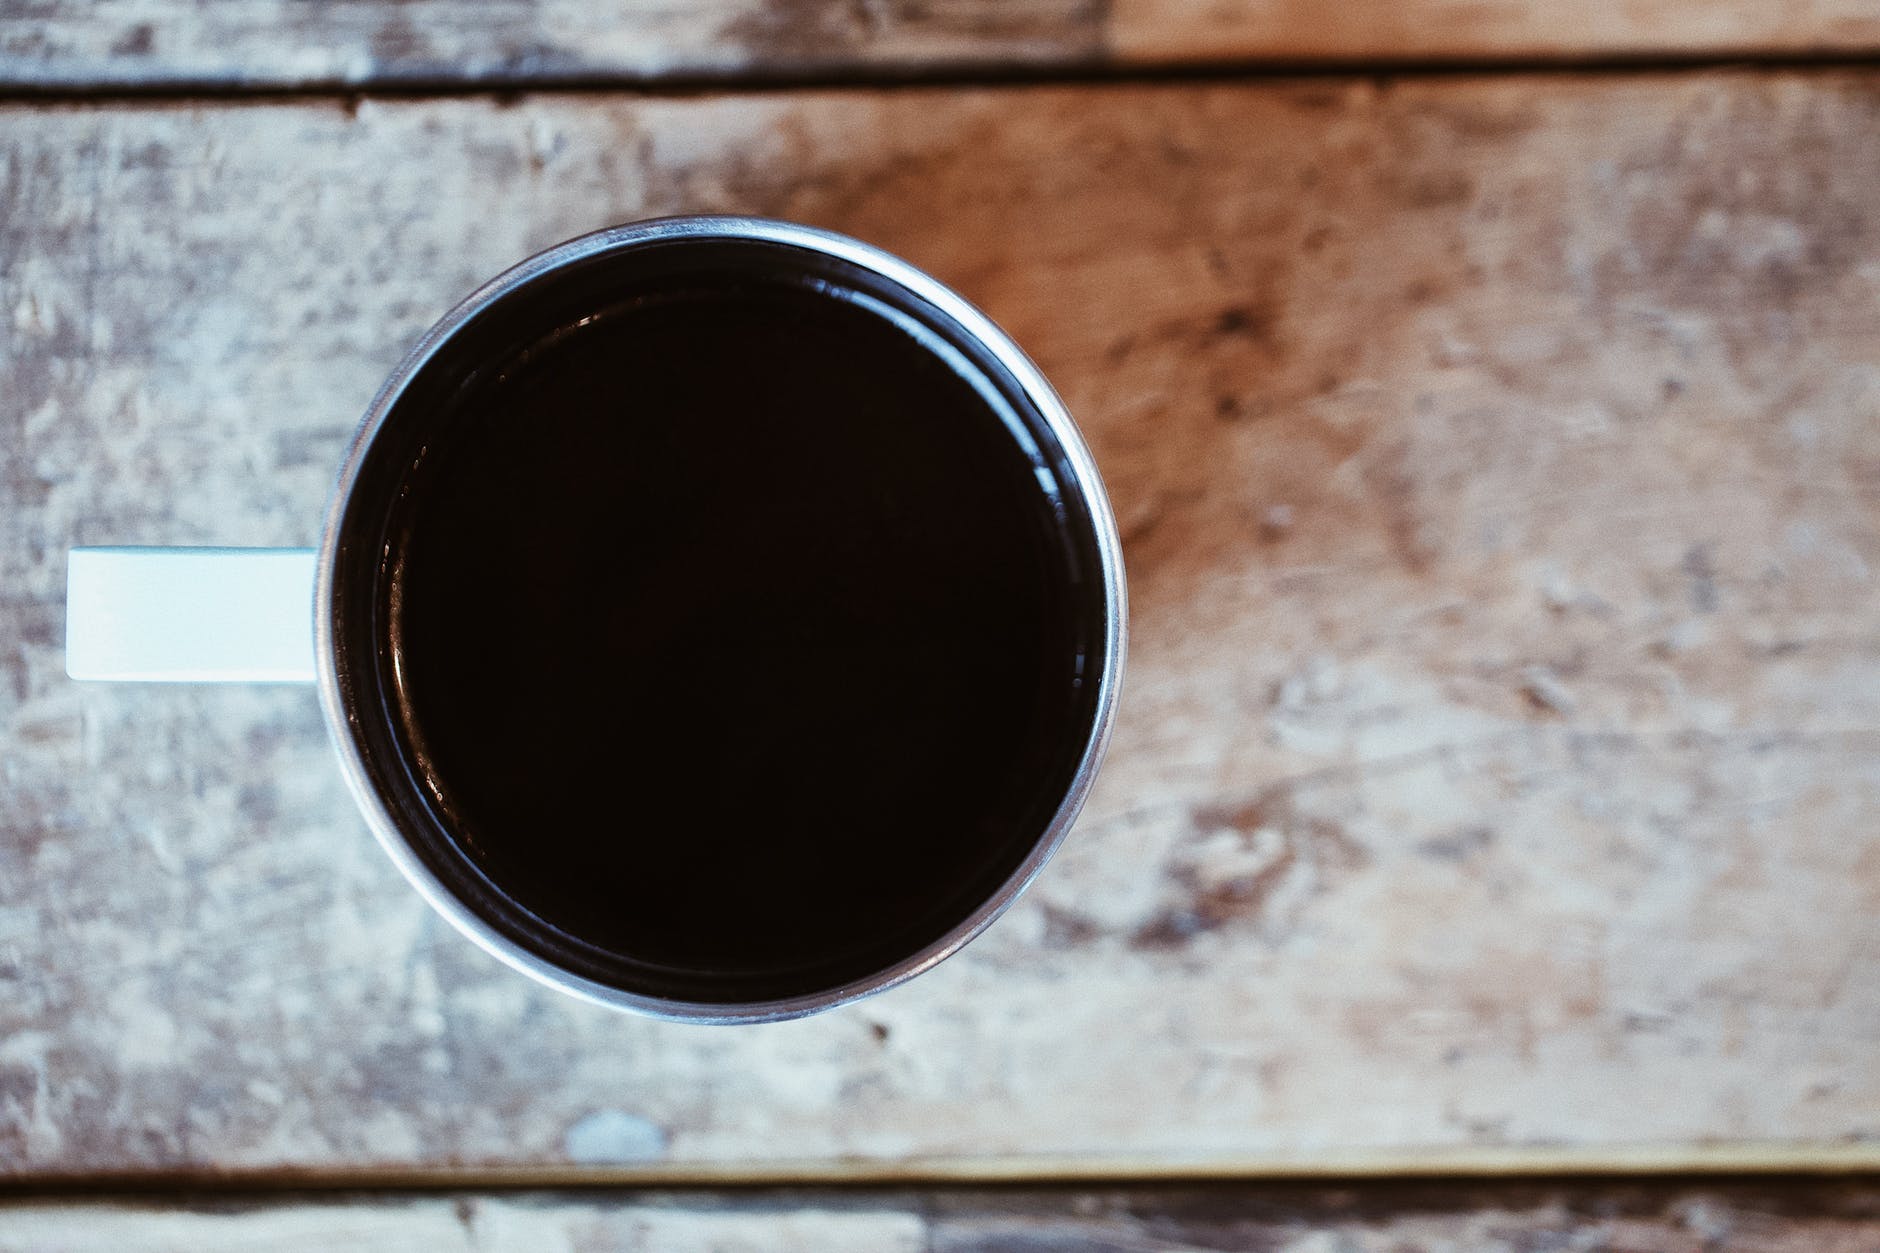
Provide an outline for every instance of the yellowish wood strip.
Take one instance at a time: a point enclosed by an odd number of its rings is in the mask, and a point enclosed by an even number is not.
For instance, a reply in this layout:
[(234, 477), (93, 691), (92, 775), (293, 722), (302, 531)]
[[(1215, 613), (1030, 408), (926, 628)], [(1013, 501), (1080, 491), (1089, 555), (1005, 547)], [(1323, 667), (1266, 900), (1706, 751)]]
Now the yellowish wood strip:
[(33, 1186), (108, 1191), (117, 1188), (208, 1186), (231, 1191), (302, 1190), (469, 1190), (611, 1186), (642, 1188), (757, 1188), (830, 1186), (1117, 1185), (1220, 1181), (1365, 1181), (1417, 1179), (1505, 1180), (1635, 1176), (1861, 1176), (1880, 1172), (1880, 1144), (1751, 1143), (1694, 1145), (1603, 1145), (1592, 1148), (1536, 1147), (1406, 1149), (1366, 1153), (1334, 1152), (1293, 1158), (1188, 1157), (1178, 1154), (1128, 1158), (1097, 1155), (989, 1158), (954, 1156), (899, 1160), (817, 1159), (631, 1165), (385, 1166), (35, 1174)]
[(1503, 58), (1562, 60), (1619, 57), (1738, 56), (1813, 54), (1869, 55), (1880, 48), (1880, 12), (1858, 0), (1602, 0), (1573, 4), (1541, 4), (1523, 0), (1366, 0), (1332, 5), (1311, 0), (1114, 0), (1109, 14), (1108, 45), (1114, 59), (1133, 64), (1210, 61), (1493, 60)]

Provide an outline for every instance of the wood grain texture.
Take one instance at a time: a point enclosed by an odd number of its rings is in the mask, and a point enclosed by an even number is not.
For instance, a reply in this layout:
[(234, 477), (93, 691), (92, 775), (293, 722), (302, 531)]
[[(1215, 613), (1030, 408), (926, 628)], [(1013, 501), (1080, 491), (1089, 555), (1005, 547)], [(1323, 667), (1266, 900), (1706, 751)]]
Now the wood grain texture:
[(1081, 69), (1172, 64), (1544, 60), (1632, 57), (1725, 57), (1810, 54), (1857, 56), (1880, 52), (1880, 13), (1864, 0), (1600, 0), (1566, 6), (1525, 0), (1361, 0), (1343, 5), (1297, 0), (383, 0), (320, 4), (283, 0), (0, 0), (0, 84), (51, 87), (190, 85), (336, 86), (419, 82), (511, 84), (573, 79), (645, 81), (703, 76), (824, 75), (874, 76), (971, 70)]
[(1102, 54), (1101, 0), (387, 0), (311, 5), (292, 0), (0, 0), (0, 82), (65, 86), (164, 84), (378, 84), (416, 81), (509, 83), (571, 78), (633, 81), (702, 76), (751, 77), (767, 74), (889, 74), (927, 69), (1089, 64)]
[(529, 1249), (555, 1253), (741, 1253), (793, 1248), (831, 1253), (1136, 1253), (1186, 1250), (1243, 1253), (1549, 1253), (1564, 1249), (1640, 1253), (1869, 1253), (1880, 1244), (1880, 1201), (1868, 1185), (1818, 1183), (1781, 1185), (1735, 1183), (1727, 1187), (1649, 1186), (1249, 1188), (876, 1193), (446, 1195), (408, 1198), (142, 1200), (117, 1204), (34, 1202), (0, 1205), (0, 1253), (113, 1253), (132, 1248), (151, 1253), (319, 1253), (337, 1247), (372, 1253)]
[(1347, 5), (1310, 0), (1111, 0), (1105, 20), (1106, 47), (1112, 58), (1132, 64), (1189, 63), (1215, 60), (1290, 61), (1537, 59), (1870, 53), (1880, 46), (1880, 12), (1856, 0), (1606, 0), (1561, 5), (1525, 0), (1362, 0)]
[[(1880, 298), (1880, 76), (1841, 74), (923, 91), (650, 101), (572, 99), (1, 110), (0, 434), (0, 1171), (18, 1177), (88, 1171), (532, 1169), (690, 1175), (1132, 1169), (1265, 1170), (1780, 1158), (1880, 1162), (1880, 666)], [(804, 1022), (718, 1031), (622, 1018), (537, 989), (456, 937), (395, 877), (349, 806), (308, 691), (77, 686), (61, 674), (64, 550), (91, 543), (309, 544), (353, 418), (422, 327), (483, 278), (530, 251), (601, 224), (677, 210), (755, 210), (842, 229), (897, 250), (978, 300), (1040, 360), (1088, 431), (1124, 526), (1134, 652), (1111, 758), (1081, 825), (1024, 902), (959, 958), (880, 999)]]

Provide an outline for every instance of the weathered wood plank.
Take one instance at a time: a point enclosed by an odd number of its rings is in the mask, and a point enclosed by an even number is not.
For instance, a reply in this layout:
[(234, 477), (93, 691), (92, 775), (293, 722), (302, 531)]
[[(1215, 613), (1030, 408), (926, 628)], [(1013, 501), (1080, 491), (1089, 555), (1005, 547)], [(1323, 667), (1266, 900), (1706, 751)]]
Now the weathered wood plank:
[(996, 68), (1376, 61), (1752, 56), (1794, 54), (1869, 55), (1880, 49), (1880, 13), (1862, 0), (1603, 0), (1546, 6), (1526, 0), (1369, 0), (1346, 4), (1264, 0), (643, 0), (386, 0), (312, 5), (289, 0), (13, 0), (0, 6), (0, 83), (25, 86), (356, 85), (408, 82), (521, 83), (574, 79), (653, 81), (677, 77), (830, 74), (886, 75)]
[(163, 84), (360, 84), (408, 81), (511, 82), (574, 78), (646, 80), (693, 76), (894, 72), (943, 67), (1080, 65), (1101, 55), (1103, 6), (1096, 0), (891, 0), (858, 4), (843, 0), (392, 0), (310, 5), (291, 0), (156, 0), (99, 4), (86, 0), (13, 0), (0, 6), (0, 82), (65, 86)]
[[(1880, 76), (1735, 76), (815, 94), (660, 101), (566, 99), (0, 111), (0, 500), (0, 1171), (517, 1167), (718, 1172), (1056, 1169), (1078, 1161), (1253, 1171), (1315, 1165), (1880, 1157), (1880, 982), (1866, 976), (1880, 949), (1880, 369)], [(758, 210), (848, 230), (906, 254), (983, 302), (1042, 361), (1088, 429), (1126, 529), (1135, 645), (1113, 756), (1083, 824), (1025, 903), (958, 960), (877, 1001), (805, 1022), (718, 1032), (621, 1018), (536, 990), (430, 920), (352, 814), (305, 691), (74, 686), (61, 675), (63, 551), (79, 543), (310, 543), (339, 450), (377, 382), (429, 319), (483, 277), (532, 249), (606, 222), (679, 210)]]
[(87, 1253), (133, 1249), (151, 1253), (320, 1253), (339, 1248), (367, 1253), (468, 1253), (482, 1250), (605, 1251), (609, 1253), (760, 1253), (765, 1250), (816, 1250), (831, 1253), (926, 1253), (926, 1223), (910, 1208), (807, 1204), (802, 1209), (717, 1203), (708, 1199), (546, 1202), (463, 1196), (399, 1202), (308, 1203), (262, 1208), (222, 1201), (201, 1206), (48, 1204), (0, 1205), (0, 1253)]
[(1370, 0), (1340, 5), (1301, 0), (1113, 0), (1106, 17), (1107, 48), (1115, 59), (1141, 64), (1227, 60), (1312, 62), (1317, 60), (1580, 59), (1588, 57), (1869, 53), (1880, 47), (1880, 12), (1853, 0), (1606, 0), (1555, 6), (1524, 0)]
[(1564, 1248), (1687, 1253), (1869, 1253), (1880, 1244), (1880, 1202), (1871, 1186), (1857, 1183), (1739, 1184), (1724, 1186), (1569, 1186), (1154, 1189), (1038, 1192), (666, 1194), (509, 1194), (315, 1200), (202, 1198), (177, 1202), (72, 1203), (34, 1202), (0, 1205), (0, 1253), (112, 1253), (129, 1248), (154, 1253), (323, 1253), (338, 1246), (369, 1253), (510, 1249), (670, 1253), (811, 1249), (833, 1253), (969, 1253), (978, 1249), (1054, 1253), (1193, 1249), (1229, 1253), (1452, 1253), (1533, 1253)]

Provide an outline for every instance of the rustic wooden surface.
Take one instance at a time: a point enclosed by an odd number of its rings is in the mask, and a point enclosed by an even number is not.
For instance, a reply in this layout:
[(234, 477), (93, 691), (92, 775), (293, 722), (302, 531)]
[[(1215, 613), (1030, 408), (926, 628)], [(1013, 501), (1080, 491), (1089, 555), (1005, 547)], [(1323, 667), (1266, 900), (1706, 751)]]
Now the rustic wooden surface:
[(0, 1253), (322, 1253), (340, 1247), (364, 1253), (447, 1253), (512, 1249), (562, 1253), (761, 1253), (786, 1248), (831, 1253), (1176, 1253), (1181, 1250), (1245, 1253), (1554, 1253), (1596, 1249), (1606, 1253), (1870, 1253), (1880, 1246), (1880, 1199), (1869, 1186), (1823, 1183), (1774, 1185), (1735, 1183), (1727, 1188), (1657, 1185), (1371, 1187), (1364, 1189), (1176, 1189), (863, 1193), (445, 1195), (385, 1198), (277, 1199), (198, 1197), (160, 1205), (147, 1199), (98, 1205), (39, 1201), (0, 1207)]
[[(664, 1177), (965, 1174), (1823, 1160), (1880, 1164), (1880, 603), (1880, 75), (1829, 73), (825, 93), (661, 100), (584, 97), (0, 109), (0, 825), (0, 1172), (18, 1179), (94, 1171), (539, 1169)], [(1121, 516), (1133, 586), (1133, 660), (1111, 760), (1079, 830), (1024, 903), (963, 955), (893, 994), (806, 1022), (719, 1031), (622, 1018), (534, 987), (456, 937), (395, 876), (350, 808), (305, 689), (78, 686), (61, 673), (64, 551), (86, 543), (309, 544), (342, 443), (378, 381), (426, 324), (479, 280), (531, 250), (604, 223), (678, 210), (760, 210), (879, 241), (960, 286), (1029, 346), (1086, 426)]]
[(1361, 0), (1340, 4), (1296, 0), (379, 0), (310, 4), (295, 0), (0, 0), (0, 84), (53, 87), (251, 84), (520, 83), (575, 79), (634, 81), (697, 77), (828, 74), (867, 76), (988, 70), (1128, 68), (1175, 64), (1661, 57), (1861, 56), (1880, 52), (1880, 11), (1865, 0), (1602, 0), (1565, 5), (1519, 0)]

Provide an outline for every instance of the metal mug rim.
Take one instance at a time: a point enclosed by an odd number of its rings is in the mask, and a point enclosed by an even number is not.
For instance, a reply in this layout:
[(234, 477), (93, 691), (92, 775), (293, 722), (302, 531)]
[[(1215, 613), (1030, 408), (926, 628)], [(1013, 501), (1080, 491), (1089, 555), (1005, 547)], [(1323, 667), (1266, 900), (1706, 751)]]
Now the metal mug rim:
[[(316, 679), (323, 715), (348, 787), (378, 842), (409, 883), (457, 930), (494, 957), (538, 982), (592, 1003), (671, 1021), (732, 1024), (777, 1021), (805, 1016), (886, 990), (929, 970), (982, 933), (1021, 895), (1061, 846), (1088, 794), (1111, 740), (1127, 645), (1127, 605), (1121, 546), (1112, 510), (1092, 455), (1068, 410), (1034, 363), (988, 316), (926, 272), (881, 249), (835, 232), (762, 217), (694, 215), (640, 221), (591, 232), (541, 251), (486, 282), (433, 325), (393, 371), (367, 408), (343, 459), (326, 514), (317, 558), (314, 615)], [(333, 611), (340, 522), (378, 432), (395, 404), (447, 341), (478, 315), (531, 282), (564, 266), (658, 241), (712, 239), (777, 243), (824, 254), (871, 272), (935, 306), (1011, 374), (1060, 444), (1096, 533), (1105, 604), (1105, 655), (1093, 724), (1065, 797), (1021, 864), (972, 913), (938, 939), (900, 961), (834, 988), (779, 999), (744, 1002), (687, 1001), (634, 993), (571, 973), (499, 932), (438, 879), (416, 854), (372, 780), (357, 740), (347, 731), (352, 719), (341, 688)]]

